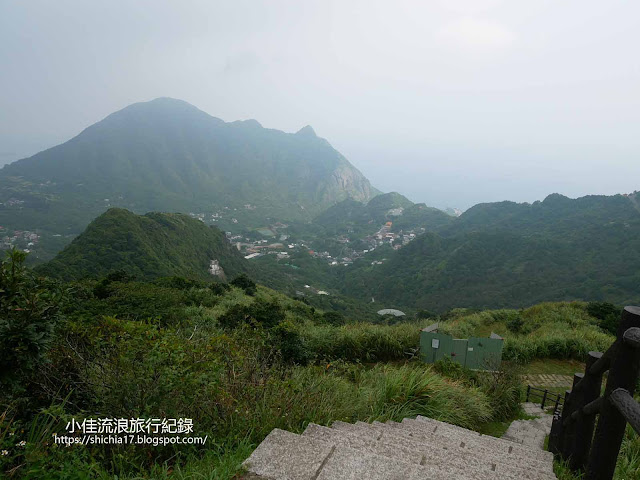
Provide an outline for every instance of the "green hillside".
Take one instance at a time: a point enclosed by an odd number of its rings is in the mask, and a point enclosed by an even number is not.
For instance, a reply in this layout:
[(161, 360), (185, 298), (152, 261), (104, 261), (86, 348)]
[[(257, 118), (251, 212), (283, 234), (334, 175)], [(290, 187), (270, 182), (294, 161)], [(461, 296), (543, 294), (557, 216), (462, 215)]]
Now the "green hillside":
[(543, 201), (531, 205), (508, 202), (478, 205), (435, 233), (426, 233), (395, 253), (381, 266), (362, 261), (345, 273), (344, 292), (351, 295), (395, 303), (401, 305), (440, 311), (455, 307), (500, 308), (530, 305), (545, 301), (577, 300), (606, 301), (618, 304), (637, 304), (640, 300), (640, 214), (629, 198), (621, 195), (610, 197), (586, 197), (574, 200), (554, 194)]
[(442, 211), (422, 204), (415, 204), (399, 193), (392, 192), (385, 194), (380, 194), (365, 203), (350, 199), (344, 200), (328, 209), (313, 219), (313, 226), (322, 228), (325, 235), (348, 234), (355, 237), (376, 232), (380, 226), (388, 221), (392, 221), (393, 225), (392, 230), (413, 229), (424, 228), (431, 231), (449, 224), (454, 219)]
[(108, 116), (65, 143), (5, 166), (0, 171), (0, 223), (5, 229), (37, 232), (42, 238), (32, 249), (34, 258), (49, 259), (65, 237), (79, 234), (89, 222), (110, 207), (122, 207), (138, 213), (154, 211), (203, 213), (210, 221), (216, 213), (224, 225), (231, 225), (234, 219), (242, 225), (259, 226), (268, 218), (283, 220), (308, 220), (330, 206), (349, 197), (366, 202), (377, 193), (368, 180), (325, 140), (316, 136), (311, 127), (306, 127), (294, 134), (264, 128), (255, 120), (226, 123), (185, 102), (168, 98), (161, 98), (148, 102), (134, 104)]
[[(0, 307), (0, 402), (9, 414), (0, 415), (1, 442), (0, 473), (22, 478), (100, 478), (237, 478), (243, 474), (241, 464), (274, 427), (301, 433), (310, 422), (327, 425), (335, 421), (399, 421), (419, 414), (498, 436), (521, 414), (519, 406), (524, 390), (516, 362), (504, 362), (499, 375), (465, 371), (446, 362), (427, 366), (414, 355), (422, 326), (431, 320), (401, 322), (395, 325), (373, 325), (356, 321), (342, 322), (331, 312), (324, 312), (261, 286), (192, 281), (177, 277), (145, 281), (113, 278), (103, 289), (105, 279), (61, 283), (33, 275), (22, 263), (25, 255), (15, 250), (0, 266), (0, 287), (5, 295)], [(505, 334), (505, 358), (519, 362), (565, 359), (582, 360), (587, 350), (602, 350), (613, 341), (597, 314), (604, 309), (578, 304), (545, 304), (524, 310), (474, 312), (456, 311), (438, 318), (444, 330), (459, 335), (496, 330)], [(199, 445), (91, 444), (64, 449), (50, 439), (64, 431), (71, 417), (79, 421), (96, 418), (192, 418), (195, 436), (208, 436), (207, 449)], [(638, 436), (624, 439), (620, 457), (620, 478), (632, 478), (637, 466)], [(128, 214), (117, 210), (111, 215)]]
[[(248, 269), (246, 261), (228, 241), (219, 229), (207, 226), (200, 221), (181, 214), (151, 213), (141, 216), (124, 209), (112, 208), (91, 222), (87, 229), (51, 261), (36, 268), (38, 272), (49, 276), (66, 280), (101, 277), (113, 271), (122, 270), (141, 279), (177, 275), (192, 278), (224, 279), (228, 277), (232, 278)], [(224, 276), (215, 276), (208, 272), (212, 260), (217, 260), (224, 271)]]
[(477, 204), (466, 211), (456, 220), (439, 232), (446, 236), (481, 231), (510, 231), (516, 234), (526, 235), (547, 233), (554, 235), (567, 235), (574, 237), (584, 232), (622, 223), (634, 223), (640, 220), (640, 211), (637, 206), (636, 195), (591, 195), (574, 199), (558, 194), (551, 194), (542, 201), (537, 201), (532, 204), (527, 203), (503, 202)]

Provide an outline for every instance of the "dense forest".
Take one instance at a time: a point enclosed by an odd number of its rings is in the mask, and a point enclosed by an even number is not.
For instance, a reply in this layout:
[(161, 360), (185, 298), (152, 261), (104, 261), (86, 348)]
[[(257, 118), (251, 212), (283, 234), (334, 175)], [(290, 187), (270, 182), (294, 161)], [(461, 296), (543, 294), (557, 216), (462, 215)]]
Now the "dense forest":
[[(150, 279), (164, 276), (179, 275), (198, 278), (217, 278), (224, 279), (226, 275), (235, 276), (248, 270), (248, 263), (226, 240), (223, 232), (215, 227), (209, 227), (200, 221), (183, 214), (150, 213), (143, 215), (136, 215), (125, 209), (112, 208), (94, 220), (85, 231), (51, 261), (37, 267), (37, 271), (52, 277), (68, 280), (100, 277), (115, 271), (123, 271), (132, 276), (142, 279)], [(214, 276), (209, 272), (213, 260), (222, 270)]]

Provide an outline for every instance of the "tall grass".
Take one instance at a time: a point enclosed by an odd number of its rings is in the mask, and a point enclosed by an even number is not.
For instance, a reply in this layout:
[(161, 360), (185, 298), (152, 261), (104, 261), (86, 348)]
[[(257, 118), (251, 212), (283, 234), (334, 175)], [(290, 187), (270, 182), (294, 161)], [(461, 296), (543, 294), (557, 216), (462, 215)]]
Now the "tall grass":
[(614, 342), (615, 338), (597, 326), (597, 320), (589, 315), (586, 310), (586, 304), (579, 302), (559, 302), (557, 303), (544, 303), (522, 310), (490, 310), (467, 315), (462, 314), (441, 324), (441, 331), (459, 338), (465, 338), (471, 336), (487, 336), (492, 330), (504, 337), (503, 359), (526, 363), (535, 359), (550, 358), (583, 360), (589, 351), (605, 351)]
[(308, 348), (316, 358), (332, 360), (339, 359), (353, 362), (358, 361), (365, 362), (388, 361), (406, 359), (419, 344), (420, 325), (409, 322), (389, 326), (377, 325), (362, 323), (347, 325), (340, 327), (334, 327), (326, 325), (306, 325), (301, 333)]

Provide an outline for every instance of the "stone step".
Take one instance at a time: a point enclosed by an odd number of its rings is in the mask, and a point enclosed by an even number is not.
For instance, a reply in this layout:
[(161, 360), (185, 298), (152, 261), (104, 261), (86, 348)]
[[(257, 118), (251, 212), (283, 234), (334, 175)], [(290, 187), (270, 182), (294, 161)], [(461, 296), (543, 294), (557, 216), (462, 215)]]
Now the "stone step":
[(492, 462), (485, 456), (481, 457), (469, 451), (448, 449), (441, 445), (395, 435), (390, 431), (382, 432), (378, 437), (372, 436), (368, 432), (341, 430), (310, 424), (303, 435), (347, 446), (357, 450), (363, 450), (391, 458), (397, 458), (407, 462), (434, 467), (439, 474), (446, 473), (452, 478), (463, 478), (469, 475), (478, 480), (508, 479), (508, 478), (528, 480), (555, 479), (553, 475), (548, 472), (508, 465), (501, 462)]
[(324, 442), (309, 438), (304, 441), (300, 441), (300, 436), (280, 429), (274, 429), (260, 444), (243, 464), (250, 473), (273, 479), (310, 480), (315, 478), (317, 473), (323, 465), (326, 459), (333, 450), (333, 446)]
[[(495, 463), (501, 463), (507, 466), (529, 469), (539, 472), (551, 473), (553, 468), (551, 460), (543, 461), (521, 456), (517, 454), (500, 452), (489, 446), (461, 442), (455, 439), (438, 435), (426, 434), (422, 428), (416, 428), (405, 423), (388, 422), (384, 424), (377, 422), (371, 424), (360, 422), (353, 424), (341, 422), (334, 422), (331, 428), (339, 430), (348, 431), (377, 440), (385, 433), (393, 438), (399, 437), (411, 442), (417, 441), (428, 444), (433, 449), (445, 449), (456, 452), (460, 455), (472, 455), (476, 457), (484, 457)], [(519, 445), (510, 444), (515, 448)]]
[(430, 466), (416, 464), (375, 454), (367, 451), (356, 450), (342, 444), (337, 445), (329, 442), (280, 430), (274, 429), (243, 464), (250, 473), (269, 480), (445, 480), (456, 478), (463, 480), (472, 480), (473, 477), (465, 476), (452, 477), (451, 474), (441, 472)]
[(541, 450), (544, 444), (544, 440), (546, 436), (550, 431), (550, 424), (543, 419), (536, 419), (532, 420), (518, 420), (513, 422), (505, 433), (502, 438), (510, 441), (519, 443), (525, 446), (532, 447)]
[(491, 455), (510, 465), (525, 466), (541, 470), (552, 471), (553, 455), (547, 455), (548, 451), (539, 456), (537, 451), (532, 452), (530, 448), (515, 445), (511, 442), (494, 437), (480, 434), (467, 436), (466, 432), (462, 434), (444, 430), (440, 427), (431, 429), (432, 425), (425, 431), (424, 423), (409, 419), (403, 419), (402, 423), (390, 422), (385, 423), (398, 430), (409, 432), (413, 437), (432, 438), (432, 442), (447, 442), (454, 446), (461, 446), (465, 449), (478, 452), (479, 455)]
[(481, 471), (471, 477), (468, 474), (469, 470), (462, 465), (459, 459), (452, 458), (452, 463), (434, 462), (412, 445), (388, 442), (384, 439), (378, 440), (373, 438), (342, 430), (338, 430), (314, 424), (310, 424), (302, 435), (331, 443), (337, 446), (342, 446), (361, 451), (422, 466), (425, 471), (438, 478), (470, 478), (487, 480), (499, 478), (492, 474), (483, 475)]
[(398, 424), (394, 422), (390, 426), (400, 431), (407, 431), (413, 436), (421, 436), (425, 438), (433, 437), (433, 442), (447, 442), (454, 446), (461, 446), (467, 449), (486, 455), (502, 459), (507, 464), (525, 466), (541, 470), (552, 470), (552, 463), (553, 457), (546, 457), (539, 458), (528, 448), (503, 440), (497, 446), (493, 442), (494, 437), (480, 435), (471, 437), (454, 433), (448, 432), (442, 429), (434, 430), (429, 429), (425, 430), (423, 423), (408, 419), (404, 419), (402, 423)]
[(442, 422), (424, 417), (418, 416), (416, 420), (404, 419), (403, 423), (407, 422), (413, 425), (425, 424), (431, 426), (426, 429), (433, 428), (433, 433), (455, 438), (467, 442), (475, 444), (484, 444), (500, 451), (517, 454), (526, 458), (534, 458), (543, 461), (553, 461), (553, 453), (542, 450), (534, 450), (516, 445), (505, 439), (498, 438), (481, 434)]

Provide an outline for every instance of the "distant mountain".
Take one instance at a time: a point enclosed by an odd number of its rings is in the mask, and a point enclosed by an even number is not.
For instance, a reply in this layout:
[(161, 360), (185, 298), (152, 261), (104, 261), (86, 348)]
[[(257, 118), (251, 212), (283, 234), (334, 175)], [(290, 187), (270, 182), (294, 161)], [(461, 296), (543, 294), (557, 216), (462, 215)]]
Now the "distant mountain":
[(193, 278), (225, 280), (248, 270), (247, 262), (216, 227), (209, 227), (200, 221), (183, 214), (151, 213), (141, 216), (124, 209), (112, 208), (91, 222), (86, 230), (52, 260), (36, 268), (39, 273), (66, 280), (101, 277), (115, 270), (123, 270), (139, 279), (150, 279), (158, 277), (178, 275)]
[(620, 304), (636, 304), (640, 302), (640, 212), (636, 207), (636, 196), (589, 196), (574, 200), (555, 194), (531, 205), (508, 202), (478, 205), (468, 210), (453, 222), (432, 233), (426, 233), (396, 252), (382, 266), (359, 261), (351, 270), (345, 272), (343, 293), (364, 299), (369, 298), (401, 305), (440, 311), (455, 307), (522, 307), (544, 301), (567, 300), (588, 300), (607, 301)]
[(282, 220), (308, 220), (334, 204), (348, 198), (367, 202), (377, 193), (368, 180), (325, 140), (317, 136), (309, 125), (294, 134), (264, 128), (255, 120), (226, 123), (183, 101), (167, 98), (160, 98), (149, 102), (133, 104), (93, 125), (68, 142), (5, 166), (0, 171), (0, 225), (10, 230), (39, 231), (46, 238), (78, 234), (91, 220), (111, 206), (123, 207), (139, 213), (154, 211), (210, 213), (226, 210), (248, 225), (258, 226), (268, 218)]
[(635, 202), (636, 195), (625, 195), (603, 196), (590, 195), (574, 199), (555, 193), (548, 196), (542, 201), (537, 201), (532, 204), (506, 201), (502, 202), (477, 204), (461, 214), (457, 220), (439, 231), (442, 235), (448, 236), (471, 232), (488, 231), (496, 232), (507, 231), (522, 235), (547, 233), (571, 235), (578, 230), (587, 229), (596, 229), (619, 222), (636, 221), (640, 213)]
[(349, 232), (372, 234), (379, 229), (381, 225), (389, 221), (392, 221), (392, 231), (423, 228), (433, 231), (451, 223), (453, 218), (440, 210), (422, 204), (415, 204), (399, 193), (392, 192), (390, 193), (377, 195), (367, 203), (360, 202), (353, 199), (347, 199), (329, 208), (316, 217), (313, 221), (313, 226), (324, 228), (326, 233), (332, 235)]

